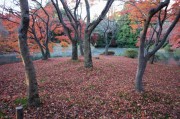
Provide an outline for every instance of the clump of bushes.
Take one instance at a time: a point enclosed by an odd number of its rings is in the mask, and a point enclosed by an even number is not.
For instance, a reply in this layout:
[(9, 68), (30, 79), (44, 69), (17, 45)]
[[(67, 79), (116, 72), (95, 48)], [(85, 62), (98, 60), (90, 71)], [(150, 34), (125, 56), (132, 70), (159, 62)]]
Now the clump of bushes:
[(131, 58), (135, 58), (139, 55), (138, 54), (137, 50), (133, 49), (127, 49), (124, 54), (124, 56)]
[(172, 52), (174, 50), (172, 50), (170, 45), (169, 44), (165, 46), (164, 49), (166, 52)]
[[(113, 51), (108, 51), (108, 54), (106, 55), (114, 55), (116, 53)], [(105, 55), (105, 52), (104, 52), (100, 55)]]

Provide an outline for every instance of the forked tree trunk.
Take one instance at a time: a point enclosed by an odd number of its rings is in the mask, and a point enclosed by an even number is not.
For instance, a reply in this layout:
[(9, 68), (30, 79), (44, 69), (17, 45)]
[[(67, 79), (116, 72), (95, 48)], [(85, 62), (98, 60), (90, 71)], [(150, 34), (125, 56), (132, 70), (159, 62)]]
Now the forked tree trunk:
[[(180, 10), (177, 11), (177, 15), (173, 21), (171, 23), (169, 27), (161, 39), (161, 41), (157, 44), (156, 45), (152, 50), (153, 51), (148, 52), (145, 54), (144, 55), (145, 42), (148, 29), (148, 28), (150, 24), (151, 20), (155, 14), (162, 10), (163, 8), (167, 9), (168, 6), (170, 2), (170, 0), (165, 0), (165, 1), (160, 3), (157, 7), (150, 10), (147, 19), (145, 21), (143, 31), (141, 36), (140, 39), (139, 55), (138, 60), (138, 67), (136, 75), (136, 80), (135, 87), (136, 85), (136, 90), (140, 92), (143, 91), (142, 80), (143, 75), (147, 64), (147, 62), (149, 59), (151, 57), (164, 45), (167, 40), (167, 38), (175, 26), (178, 22), (180, 18)], [(167, 18), (167, 12), (165, 9), (164, 16), (164, 17), (162, 21), (161, 22), (160, 28), (157, 32), (161, 35), (162, 27), (164, 22)], [(158, 19), (161, 20), (161, 16), (159, 15)], [(160, 36), (159, 37), (160, 39)]]
[(72, 55), (71, 59), (74, 60), (78, 60), (78, 51), (77, 40), (72, 40)]
[(32, 60), (31, 61), (30, 56), (27, 41), (27, 34), (29, 23), (29, 12), (28, 1), (26, 0), (20, 0), (21, 16), (21, 22), (18, 33), (19, 34), (18, 38), (20, 39), (18, 40), (20, 49), (21, 55), (22, 60), (25, 67), (25, 71), (26, 77), (27, 88), (28, 102), (29, 106), (39, 106), (40, 102), (38, 91), (38, 87), (36, 78), (36, 74), (34, 66)]
[(85, 51), (84, 58), (84, 65), (86, 68), (90, 68), (93, 67), (92, 58), (91, 50), (90, 43), (90, 33), (89, 35), (88, 31), (84, 31), (87, 33), (85, 33), (85, 37), (84, 41), (85, 39), (84, 46), (84, 53)]

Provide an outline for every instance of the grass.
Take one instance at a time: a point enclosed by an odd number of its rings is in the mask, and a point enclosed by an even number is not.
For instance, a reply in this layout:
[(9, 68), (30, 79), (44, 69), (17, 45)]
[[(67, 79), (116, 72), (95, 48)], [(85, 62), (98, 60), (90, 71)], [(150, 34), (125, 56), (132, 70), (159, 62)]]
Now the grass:
[(26, 108), (28, 103), (27, 102), (27, 98), (23, 97), (25, 98), (18, 98), (13, 102), (17, 105), (21, 105), (25, 108)]

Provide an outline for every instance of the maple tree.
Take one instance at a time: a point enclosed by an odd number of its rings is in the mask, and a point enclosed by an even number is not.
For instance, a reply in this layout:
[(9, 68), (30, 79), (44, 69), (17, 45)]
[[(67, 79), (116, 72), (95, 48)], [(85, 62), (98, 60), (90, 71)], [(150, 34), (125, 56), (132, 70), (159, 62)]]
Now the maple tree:
[[(64, 29), (64, 31), (69, 39), (71, 40), (72, 46), (72, 58), (70, 59), (75, 60), (79, 59), (78, 58), (78, 48), (77, 44), (79, 40), (80, 42), (82, 38), (81, 39), (84, 30), (83, 30), (81, 18), (78, 17), (78, 7), (80, 6), (81, 0), (77, 0), (73, 2), (75, 3), (72, 11), (70, 8), (71, 7), (67, 5), (71, 3), (68, 3), (68, 1), (60, 0), (60, 1), (62, 5), (64, 10), (67, 17), (67, 19), (64, 18), (63, 17), (62, 9), (59, 8), (59, 5), (58, 0), (54, 1), (55, 0), (51, 0), (51, 1), (54, 6), (56, 10), (58, 15), (59, 21), (62, 25)], [(67, 23), (66, 19), (67, 20), (69, 21)], [(82, 50), (81, 48), (81, 52), (83, 52)]]
[[(100, 24), (96, 27), (94, 31), (99, 33), (102, 37), (102, 38), (105, 43), (105, 52), (104, 50), (105, 55), (108, 55), (108, 49), (111, 44), (112, 44), (112, 40), (114, 40), (116, 34), (117, 26), (116, 21), (113, 19), (111, 18), (110, 20), (109, 15), (108, 17), (102, 20)], [(98, 36), (95, 36), (97, 35), (93, 33), (93, 39), (96, 40)]]
[[(46, 58), (50, 57), (50, 51), (54, 50), (53, 49), (53, 46), (59, 41), (57, 40), (64, 42), (63, 45), (66, 41), (66, 46), (70, 43), (68, 38), (64, 39), (64, 32), (62, 27), (57, 20), (57, 19), (55, 16), (55, 12), (53, 8), (51, 3), (47, 3), (43, 8), (42, 4), (35, 0), (34, 1), (36, 4), (37, 2), (38, 7), (34, 7), (30, 6), (30, 23), (28, 31), (28, 42), (30, 49), (31, 52), (37, 52), (40, 50), (42, 54), (42, 59), (48, 59)], [(10, 8), (12, 12), (10, 13), (2, 14), (1, 19), (2, 17), (2, 24), (8, 32), (8, 37), (2, 38), (0, 39), (1, 41), (1, 47), (3, 48), (2, 50), (6, 52), (18, 52), (17, 33), (17, 27), (20, 21), (20, 16), (18, 11), (16, 14), (16, 11)], [(9, 11), (9, 9), (6, 9), (6, 11)], [(61, 36), (63, 37), (58, 37)]]
[[(139, 29), (142, 29), (144, 23), (148, 15), (149, 10), (152, 8), (156, 7), (160, 2), (160, 0), (153, 0), (155, 1), (149, 0), (141, 0), (137, 1), (131, 0), (127, 2), (126, 2), (124, 6), (125, 6), (123, 10), (119, 13), (123, 14), (121, 15), (126, 14), (124, 15), (128, 14), (130, 19), (133, 23), (132, 22), (131, 26), (133, 29), (135, 31)], [(172, 4), (168, 10), (168, 15), (166, 19), (166, 22), (171, 22), (172, 20), (176, 15), (180, 5), (180, 1), (178, 0), (171, 0)], [(179, 45), (178, 40), (178, 36), (179, 36), (177, 32), (178, 32), (178, 25), (177, 25), (171, 34), (175, 34), (174, 35), (170, 35), (169, 40), (168, 40), (172, 48), (178, 47)], [(148, 30), (149, 34), (146, 35), (148, 36), (146, 37), (151, 37), (149, 35), (151, 35), (150, 33), (153, 33), (153, 30), (156, 25), (155, 25), (157, 22), (157, 20), (156, 20), (158, 16), (156, 13), (152, 18), (151, 20), (151, 24), (150, 25), (152, 29), (150, 31), (150, 29)], [(167, 11), (161, 10), (161, 14), (165, 14), (163, 13)], [(140, 45), (138, 44), (137, 44), (138, 47)], [(165, 26), (163, 29), (164, 30)], [(177, 24), (179, 24), (178, 22)], [(137, 42), (139, 43), (139, 41)], [(147, 39), (148, 41), (148, 38)]]
[[(164, 24), (167, 19), (169, 12), (168, 13), (168, 8), (170, 1), (171, 0), (165, 0), (164, 2), (160, 2), (157, 7), (150, 9), (147, 17), (144, 22), (143, 30), (140, 38), (140, 42), (138, 60), (138, 67), (136, 75), (136, 90), (140, 92), (143, 91), (142, 80), (143, 76), (147, 63), (147, 62), (149, 59), (151, 57), (162, 47), (167, 40), (167, 38), (170, 34), (170, 33), (178, 22), (180, 18), (180, 9), (177, 10), (175, 17), (171, 22), (168, 27), (164, 34), (162, 34)], [(149, 46), (151, 46), (150, 40), (151, 42), (153, 39), (153, 32), (152, 36), (149, 41), (147, 45), (146, 42), (146, 38), (149, 26), (153, 23), (154, 23), (153, 18), (157, 15), (156, 19), (158, 19), (155, 21), (158, 21), (154, 27), (154, 31), (156, 35), (155, 45), (154, 45), (153, 49), (149, 50)]]
[(3, 37), (0, 37), (0, 41), (1, 51), (4, 53), (11, 52), (15, 52), (19, 53), (18, 45), (18, 41), (17, 38), (18, 40), (17, 28), (19, 24), (20, 20), (20, 18), (15, 16), (16, 15), (11, 14), (8, 14), (2, 15), (2, 13), (0, 17), (2, 18), (1, 23), (2, 26), (6, 32), (6, 35), (0, 35), (3, 36)]
[[(42, 54), (42, 59), (46, 60), (47, 59), (50, 57), (50, 50), (52, 50), (53, 46), (52, 40), (56, 37), (52, 34), (56, 32), (54, 31), (58, 31), (60, 35), (61, 31), (60, 30), (62, 30), (55, 17), (54, 16), (54, 12), (52, 8), (52, 4), (48, 3), (47, 3), (45, 7), (42, 6), (42, 4), (35, 0), (33, 1), (38, 4), (39, 8), (34, 8), (36, 9), (31, 10), (31, 20), (29, 28), (29, 35), (30, 39), (32, 39), (36, 42), (39, 47), (40, 50)], [(60, 29), (59, 32), (57, 29), (59, 28)], [(50, 47), (48, 46), (51, 45)]]

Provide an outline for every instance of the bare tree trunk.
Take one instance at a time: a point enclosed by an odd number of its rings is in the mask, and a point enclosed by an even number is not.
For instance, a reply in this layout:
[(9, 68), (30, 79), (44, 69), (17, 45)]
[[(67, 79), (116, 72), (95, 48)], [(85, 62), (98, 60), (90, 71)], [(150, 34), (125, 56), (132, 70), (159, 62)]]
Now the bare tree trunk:
[(108, 52), (109, 46), (110, 45), (106, 44), (105, 49), (105, 55), (108, 55)]
[(34, 66), (32, 60), (31, 61), (30, 56), (27, 41), (27, 34), (29, 23), (29, 12), (28, 1), (26, 0), (20, 0), (21, 16), (21, 22), (18, 33), (19, 34), (18, 38), (20, 39), (18, 40), (20, 49), (21, 55), (22, 60), (25, 67), (26, 80), (27, 86), (28, 102), (29, 106), (39, 106), (40, 102), (38, 91), (38, 87), (36, 78), (36, 74)]
[[(108, 40), (108, 36), (107, 29), (104, 34), (105, 42), (106, 43), (105, 48), (105, 55), (108, 55), (108, 51), (109, 45)], [(109, 20), (108, 22), (108, 28), (109, 26)]]
[(81, 56), (84, 56), (84, 50), (83, 43), (82, 39), (78, 41), (80, 41), (79, 49), (81, 54)]
[(107, 13), (109, 9), (114, 1), (115, 0), (108, 0), (106, 4), (106, 5), (101, 13), (97, 19), (91, 23), (90, 22), (90, 10), (89, 1), (87, 0), (85, 0), (86, 8), (87, 17), (86, 28), (85, 32), (84, 47), (84, 65), (86, 68), (90, 68), (93, 67), (92, 57), (90, 43), (90, 39), (92, 31), (96, 28), (96, 27), (103, 19)]
[(35, 38), (34, 39), (38, 45), (42, 55), (42, 60), (45, 60), (45, 53), (43, 47), (40, 43), (40, 42), (37, 38), (35, 34), (34, 36)]
[(151, 56), (149, 60), (150, 65), (151, 64), (154, 64), (155, 54)]
[(91, 52), (90, 41), (90, 35), (91, 34), (87, 33), (89, 31), (85, 31), (86, 33), (85, 34), (84, 50), (84, 53), (85, 51), (84, 58), (84, 66), (87, 68), (93, 67), (92, 58)]
[(138, 66), (136, 74), (136, 78), (135, 87), (138, 92), (142, 92), (143, 90), (143, 83), (142, 85), (143, 74), (144, 74), (147, 63), (147, 61), (141, 52), (140, 53), (138, 59)]
[(78, 51), (77, 40), (72, 40), (72, 55), (71, 59), (74, 60), (78, 60)]
[(44, 56), (45, 59), (43, 60), (48, 60), (46, 59), (50, 58), (50, 52), (48, 46), (46, 46), (46, 47), (45, 51), (46, 49), (45, 54), (45, 58)]

